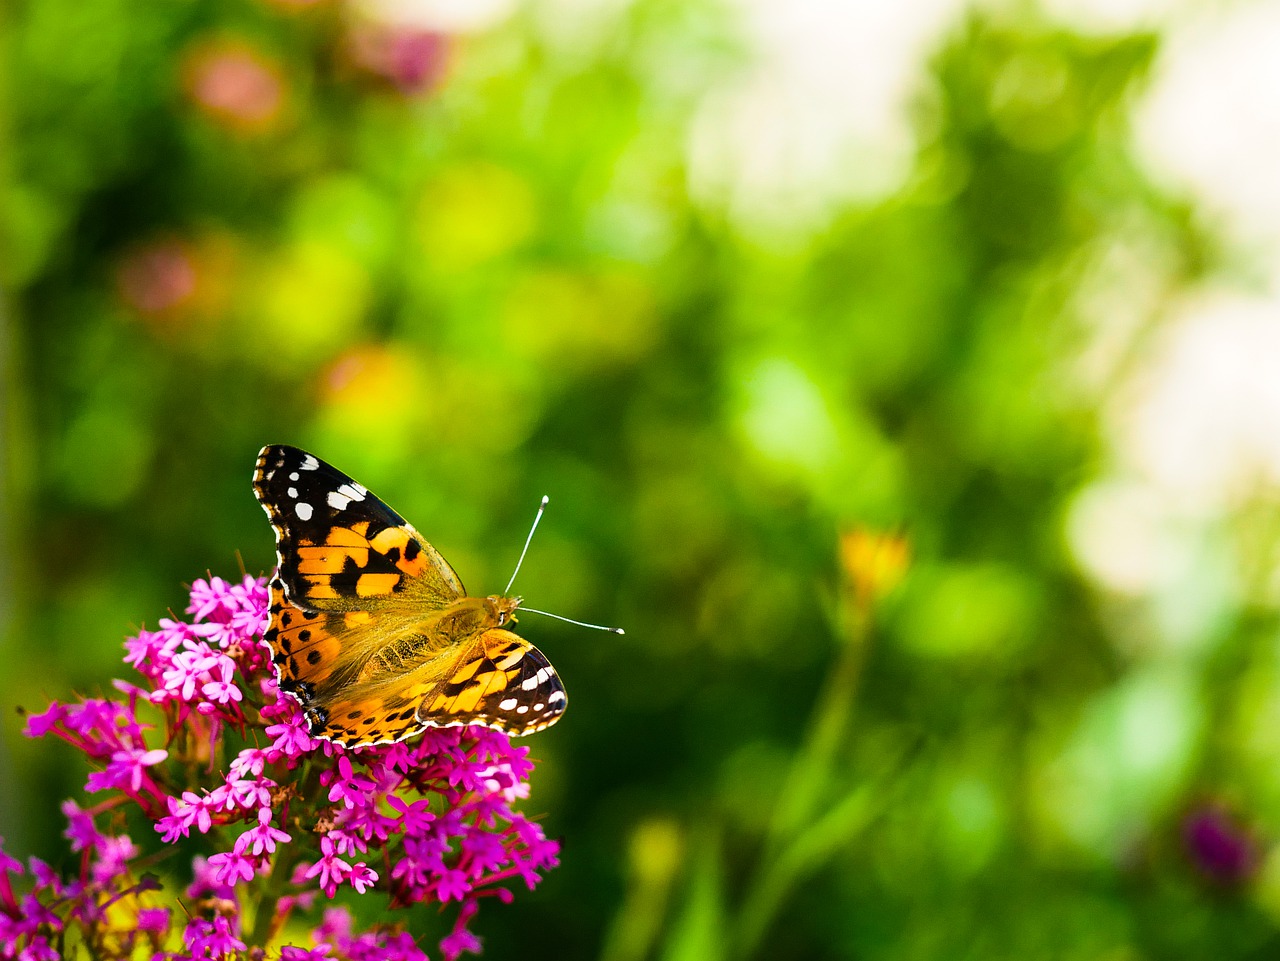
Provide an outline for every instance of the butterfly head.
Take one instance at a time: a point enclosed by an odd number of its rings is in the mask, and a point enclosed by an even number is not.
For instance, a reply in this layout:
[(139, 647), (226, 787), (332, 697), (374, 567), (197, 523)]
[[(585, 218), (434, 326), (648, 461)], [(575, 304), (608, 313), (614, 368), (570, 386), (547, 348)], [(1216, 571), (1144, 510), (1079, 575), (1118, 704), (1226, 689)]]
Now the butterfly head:
[(491, 595), (485, 599), (485, 607), (496, 626), (502, 627), (517, 620), (515, 612), (523, 599), (515, 596)]

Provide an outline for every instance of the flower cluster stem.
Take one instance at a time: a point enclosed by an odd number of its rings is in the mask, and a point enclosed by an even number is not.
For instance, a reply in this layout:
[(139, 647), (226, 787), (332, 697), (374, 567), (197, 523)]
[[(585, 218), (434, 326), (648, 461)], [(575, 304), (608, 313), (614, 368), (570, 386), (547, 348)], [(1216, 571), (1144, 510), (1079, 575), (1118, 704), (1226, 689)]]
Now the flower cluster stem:
[(875, 595), (867, 591), (852, 591), (830, 609), (833, 629), (844, 642), (817, 698), (804, 740), (788, 772), (764, 841), (759, 866), (746, 887), (728, 956), (743, 961), (757, 955), (767, 932), (794, 887), (848, 845), (884, 812), (903, 781), (914, 747), (907, 747), (891, 755), (878, 770), (844, 793), (836, 790), (835, 763), (840, 747), (846, 743), (855, 710), (860, 680), (872, 637)]

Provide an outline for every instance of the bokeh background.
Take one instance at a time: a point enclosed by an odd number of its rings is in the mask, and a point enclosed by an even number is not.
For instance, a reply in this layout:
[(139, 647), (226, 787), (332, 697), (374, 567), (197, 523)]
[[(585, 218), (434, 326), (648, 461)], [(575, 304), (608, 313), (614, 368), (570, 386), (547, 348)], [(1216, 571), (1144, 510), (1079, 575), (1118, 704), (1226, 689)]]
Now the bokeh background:
[(64, 857), (55, 806), (80, 780), (69, 752), (21, 738), (18, 712), (122, 677), (121, 637), (184, 604), (184, 582), (269, 568), (272, 537), (248, 483), (261, 444), (292, 442), (333, 461), (416, 522), (479, 594), (502, 589), (540, 494), (553, 500), (516, 589), (536, 607), (627, 628), (621, 638), (526, 615), (521, 629), (555, 661), (571, 695), (564, 722), (530, 741), (539, 763), (531, 806), (564, 842), (563, 865), (535, 892), (485, 911), (477, 927), (492, 959), (1164, 959), (1273, 957), (1280, 948), (1280, 497), (1280, 6), (1259, 2), (845, 3), (816, 0), (220, 0), (18, 0), (3, 17), (2, 549), (0, 553), (0, 828), (12, 853)]

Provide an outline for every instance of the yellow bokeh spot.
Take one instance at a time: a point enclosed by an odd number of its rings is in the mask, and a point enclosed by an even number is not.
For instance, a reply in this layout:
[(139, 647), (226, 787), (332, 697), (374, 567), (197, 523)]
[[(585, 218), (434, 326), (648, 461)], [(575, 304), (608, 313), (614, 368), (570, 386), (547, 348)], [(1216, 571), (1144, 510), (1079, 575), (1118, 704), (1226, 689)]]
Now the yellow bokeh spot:
[(503, 311), (503, 333), (508, 347), (532, 359), (584, 367), (602, 366), (631, 360), (643, 355), (655, 340), (657, 313), (652, 289), (634, 273), (619, 269), (586, 274), (563, 270), (540, 270), (525, 274), (511, 287)]
[(481, 452), (503, 452), (522, 441), (539, 409), (537, 400), (524, 394), (517, 378), (493, 376), (492, 367), (462, 362), (454, 358), (426, 354), (403, 344), (369, 344), (351, 350), (337, 359), (321, 377), (319, 423), (322, 434), (355, 442), (376, 434), (388, 444), (428, 443), (434, 446), (447, 445)]
[(352, 338), (361, 327), (370, 302), (371, 284), (367, 272), (356, 260), (334, 246), (312, 242), (293, 245), (265, 267), (261, 275), (256, 308), (250, 311), (254, 327), (250, 334), (272, 359), (301, 364), (318, 359)]
[(654, 819), (642, 822), (635, 829), (630, 840), (629, 857), (634, 875), (641, 884), (652, 886), (666, 883), (679, 866), (683, 851), (683, 838), (678, 825), (667, 819)]
[(367, 437), (374, 434), (388, 440), (399, 438), (402, 442), (421, 424), (425, 415), (424, 404), (429, 405), (433, 394), (414, 391), (415, 403), (405, 403), (406, 393), (410, 387), (424, 383), (424, 367), (411, 352), (398, 346), (375, 344), (355, 348), (340, 356), (321, 376), (319, 420), (325, 432), (349, 438)]
[(414, 225), (415, 233), (430, 268), (436, 272), (449, 273), (474, 267), (516, 248), (532, 234), (537, 220), (535, 198), (527, 182), (511, 170), (489, 163), (477, 163), (450, 169), (433, 179), (424, 189), (420, 199)]

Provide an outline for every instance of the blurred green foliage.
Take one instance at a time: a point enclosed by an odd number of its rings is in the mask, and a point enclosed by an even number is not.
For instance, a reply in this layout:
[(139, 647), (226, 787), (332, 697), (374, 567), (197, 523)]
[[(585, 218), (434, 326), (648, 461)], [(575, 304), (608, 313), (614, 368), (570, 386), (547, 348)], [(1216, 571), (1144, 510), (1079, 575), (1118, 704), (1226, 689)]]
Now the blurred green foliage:
[[(618, 639), (527, 616), (521, 627), (560, 668), (573, 702), (564, 722), (530, 742), (541, 761), (532, 802), (564, 844), (564, 863), (538, 891), (482, 918), (488, 957), (644, 959), (1245, 958), (1276, 950), (1280, 868), (1267, 861), (1264, 827), (1277, 817), (1274, 618), (1242, 605), (1208, 628), (1229, 637), (1214, 658), (1143, 660), (1111, 621), (1065, 547), (1062, 521), (1072, 497), (1100, 470), (1099, 403), (1074, 373), (1086, 339), (1078, 290), (1117, 237), (1138, 238), (1170, 291), (1189, 285), (1212, 263), (1212, 245), (1187, 206), (1157, 190), (1129, 155), (1126, 113), (1157, 48), (1156, 36), (1083, 37), (1029, 15), (972, 15), (936, 53), (918, 116), (920, 149), (902, 189), (878, 202), (841, 205), (801, 238), (776, 242), (688, 192), (685, 144), (703, 93), (745, 68), (725, 11), (708, 4), (639, 0), (564, 38), (532, 11), (478, 37), (447, 37), (359, 21), (339, 3), (46, 1), (20, 3), (8, 13), (4, 206), (6, 579), (2, 827), (13, 851), (58, 856), (54, 802), (75, 789), (65, 752), (23, 740), (13, 707), (101, 687), (120, 672), (120, 636), (182, 603), (182, 582), (272, 564), (272, 536), (249, 488), (253, 456), (264, 442), (299, 443), (349, 472), (418, 524), (478, 593), (504, 584), (539, 494), (553, 501), (518, 588), (535, 606), (627, 628)], [(1217, 882), (1185, 838), (1194, 811), (1251, 850), (1255, 869)], [(840, 551), (852, 530), (910, 556), (896, 586)]]

